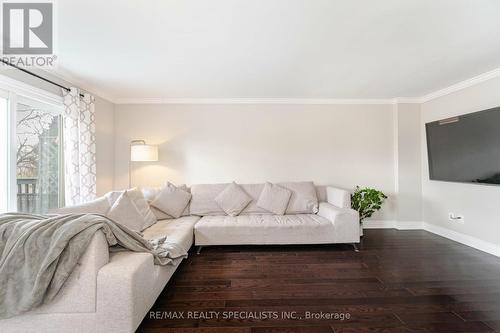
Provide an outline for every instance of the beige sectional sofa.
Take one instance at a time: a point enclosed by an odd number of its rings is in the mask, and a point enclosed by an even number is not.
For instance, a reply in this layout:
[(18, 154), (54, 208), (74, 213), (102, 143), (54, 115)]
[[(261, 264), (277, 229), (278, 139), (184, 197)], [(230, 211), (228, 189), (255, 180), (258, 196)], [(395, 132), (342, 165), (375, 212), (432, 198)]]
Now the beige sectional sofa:
[[(117, 333), (134, 332), (178, 267), (180, 261), (174, 265), (160, 266), (154, 264), (152, 255), (148, 253), (116, 252), (110, 253), (104, 235), (99, 231), (94, 237), (90, 245), (55, 300), (23, 315), (0, 321), (0, 332), (100, 332)], [(198, 245), (285, 244), (359, 243), (359, 225), (357, 212), (350, 209), (350, 192), (330, 187), (313, 187), (316, 197), (316, 204), (311, 199), (311, 185), (297, 186), (292, 183), (283, 183), (293, 189), (292, 199), (297, 209), (312, 209), (306, 212), (277, 216), (261, 210), (255, 203), (264, 184), (241, 185), (252, 198), (252, 202), (237, 216), (226, 216), (213, 202), (216, 195), (224, 188), (224, 184), (208, 185), (194, 185), (191, 189), (190, 215), (172, 219), (160, 220), (142, 232), (145, 238), (152, 239), (166, 235), (170, 241), (181, 245), (187, 252), (194, 242)]]
[(252, 197), (252, 202), (237, 216), (227, 216), (215, 203), (214, 199), (227, 184), (205, 185), (194, 185), (191, 189), (192, 196), (191, 203), (191, 213), (202, 217), (194, 226), (195, 245), (199, 246), (216, 245), (261, 245), (284, 244), (319, 244), (348, 243), (355, 244), (359, 242), (359, 220), (358, 213), (350, 208), (350, 193), (344, 190), (325, 186), (318, 187), (310, 182), (299, 182), (295, 183), (282, 183), (283, 187), (291, 188), (293, 192), (290, 202), (294, 203), (288, 205), (286, 215), (274, 215), (260, 209), (255, 205), (265, 184), (241, 184), (242, 188)]
[[(180, 264), (161, 266), (153, 264), (153, 256), (148, 253), (118, 252), (110, 253), (104, 235), (99, 231), (94, 237), (86, 252), (54, 301), (28, 313), (8, 319), (0, 320), (0, 332), (32, 333), (59, 332), (114, 332), (119, 333), (134, 332)], [(199, 217), (187, 216), (182, 218), (159, 221), (144, 232), (145, 238), (153, 238), (167, 234), (171, 241), (180, 244), (187, 250), (193, 245), (193, 228)]]

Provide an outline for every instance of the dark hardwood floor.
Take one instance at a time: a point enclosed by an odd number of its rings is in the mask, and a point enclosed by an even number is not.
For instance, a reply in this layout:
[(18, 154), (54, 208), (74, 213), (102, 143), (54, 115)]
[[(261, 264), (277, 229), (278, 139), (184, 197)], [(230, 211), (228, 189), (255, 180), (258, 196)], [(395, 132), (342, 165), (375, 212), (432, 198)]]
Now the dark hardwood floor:
[[(139, 328), (140, 332), (157, 333), (161, 332), (248, 333), (291, 332), (301, 333), (318, 332), (487, 332), (500, 332), (500, 259), (471, 248), (424, 231), (366, 230), (361, 252), (355, 253), (351, 247), (342, 245), (306, 246), (207, 247), (197, 256), (193, 250), (189, 258), (183, 262)], [(331, 318), (306, 318), (306, 312), (318, 314), (331, 314)], [(182, 314), (184, 318), (171, 318)], [(284, 318), (287, 314), (296, 318)], [(265, 312), (269, 318), (262, 319)]]

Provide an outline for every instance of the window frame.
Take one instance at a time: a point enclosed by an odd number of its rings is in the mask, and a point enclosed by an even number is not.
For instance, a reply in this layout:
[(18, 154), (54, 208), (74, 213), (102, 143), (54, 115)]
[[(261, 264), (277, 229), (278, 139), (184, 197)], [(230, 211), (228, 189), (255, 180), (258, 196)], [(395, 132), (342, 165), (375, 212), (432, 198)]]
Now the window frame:
[(2, 201), (0, 204), (0, 213), (5, 212), (9, 210), (10, 202), (9, 188), (10, 184), (9, 169), (9, 158), (11, 150), (9, 145), (10, 141), (10, 136), (9, 131), (10, 127), (9, 108), (9, 93), (5, 91), (0, 89), (0, 97), (5, 103), (5, 113), (0, 116), (1, 127), (2, 131), (0, 133), (1, 137), (0, 140), (0, 144), (5, 144), (5, 146), (0, 149), (1, 155), (0, 163), (2, 163), (1, 170), (0, 174), (2, 187), (5, 192), (1, 193), (0, 197)]
[[(18, 102), (33, 102), (40, 105), (47, 106), (62, 115), (64, 110), (63, 97), (39, 88), (30, 85), (0, 74), (0, 95), (7, 96), (8, 122), (8, 134), (9, 152), (7, 172), (8, 176), (7, 189), (7, 210), (12, 211), (17, 211), (17, 204), (16, 155), (16, 114)], [(63, 144), (60, 144), (60, 151), (59, 173), (63, 176), (60, 183), (59, 206), (64, 205), (64, 165)], [(61, 140), (63, 136), (63, 117), (61, 117), (60, 130)]]

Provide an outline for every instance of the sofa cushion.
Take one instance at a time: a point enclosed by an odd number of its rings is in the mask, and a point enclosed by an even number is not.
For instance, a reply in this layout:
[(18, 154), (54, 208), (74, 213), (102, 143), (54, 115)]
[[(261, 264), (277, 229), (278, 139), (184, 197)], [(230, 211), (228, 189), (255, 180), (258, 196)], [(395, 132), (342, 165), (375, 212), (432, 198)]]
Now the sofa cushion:
[(255, 245), (262, 244), (314, 244), (331, 243), (335, 236), (335, 228), (333, 223), (326, 218), (313, 214), (300, 214), (296, 215), (241, 215), (233, 217), (229, 216), (210, 216), (202, 217), (195, 226), (195, 239), (196, 245), (240, 245), (251, 244)]
[(279, 185), (290, 190), (292, 193), (290, 200), (286, 209), (286, 214), (314, 214), (318, 212), (318, 201), (316, 192), (316, 188), (313, 182), (289, 182), (285, 183), (279, 183)]
[(100, 197), (92, 201), (82, 204), (65, 207), (50, 210), (50, 213), (57, 214), (98, 214), (105, 215), (110, 210), (111, 206), (108, 200), (104, 197)]
[(281, 186), (272, 184), (268, 182), (265, 185), (257, 203), (257, 206), (278, 215), (283, 215), (285, 212), (292, 193), (291, 191)]
[(167, 236), (168, 241), (179, 245), (187, 252), (193, 244), (193, 229), (195, 224), (199, 221), (200, 217), (196, 216), (188, 216), (186, 217), (181, 217), (176, 219), (172, 219), (159, 221), (157, 223), (143, 231), (144, 238), (149, 239), (153, 239)]
[[(137, 188), (132, 188), (134, 189), (127, 190), (129, 198), (133, 201), (136, 207), (139, 212), (143, 217), (145, 222), (143, 228), (146, 228), (156, 223), (157, 219), (153, 212), (151, 211), (150, 207), (143, 194), (142, 191)], [(118, 199), (125, 191), (111, 191), (113, 192), (108, 192), (105, 196), (112, 207)]]
[(272, 214), (272, 213), (264, 209), (257, 206), (257, 203), (265, 184), (261, 183), (259, 184), (239, 184), (244, 190), (252, 199), (252, 200), (243, 210), (239, 215), (265, 214), (268, 215)]
[(253, 200), (237, 183), (233, 182), (226, 187), (223, 191), (216, 196), (215, 200), (217, 204), (222, 208), (227, 215), (232, 216), (236, 216)]
[[(225, 215), (225, 212), (219, 207), (215, 201), (215, 197), (227, 187), (228, 183), (222, 184), (203, 184), (193, 185), (191, 188), (192, 197), (189, 208), (191, 215), (206, 216)], [(292, 191), (292, 196), (285, 214), (316, 213), (318, 209), (318, 201), (316, 193), (316, 188), (312, 182), (290, 182), (277, 184)], [(248, 205), (239, 215), (264, 214), (273, 214), (268, 211), (258, 206), (257, 203), (265, 184), (244, 184), (240, 185), (253, 200)]]
[(159, 220), (169, 219), (173, 219), (173, 217), (152, 206), (150, 206), (150, 208), (153, 213), (159, 222)]
[[(160, 192), (163, 187), (142, 187), (141, 190), (146, 200), (149, 204), (153, 201)], [(174, 217), (152, 206), (149, 207), (157, 219), (158, 220), (169, 219), (173, 219)], [(180, 216), (190, 216), (190, 202), (188, 204)], [(184, 184), (183, 184), (176, 187), (186, 191), (190, 193), (190, 189)]]
[(216, 202), (215, 199), (229, 184), (225, 183), (223, 184), (199, 184), (191, 186), (191, 191), (192, 197), (190, 207), (190, 214), (200, 216), (221, 215), (225, 215), (225, 213)]
[(145, 199), (141, 191), (137, 187), (127, 191), (130, 197), (133, 201), (137, 208), (139, 212), (144, 218), (145, 223), (143, 227), (144, 229), (154, 224), (157, 220), (155, 216), (151, 210), (149, 204)]
[(140, 213), (130, 195), (130, 191), (128, 190), (123, 192), (113, 205), (106, 216), (115, 222), (125, 226), (134, 231), (139, 232), (144, 228), (145, 224), (144, 216)]
[(175, 218), (180, 217), (187, 206), (191, 198), (191, 194), (183, 189), (175, 186), (171, 183), (167, 183), (165, 187), (162, 189), (151, 203), (151, 206), (155, 207), (165, 213)]

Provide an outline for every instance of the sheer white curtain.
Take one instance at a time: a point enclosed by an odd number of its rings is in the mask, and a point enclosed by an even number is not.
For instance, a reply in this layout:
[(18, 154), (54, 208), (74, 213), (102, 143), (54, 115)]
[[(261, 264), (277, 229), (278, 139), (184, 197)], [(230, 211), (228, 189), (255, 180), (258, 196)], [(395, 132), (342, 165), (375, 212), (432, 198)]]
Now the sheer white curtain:
[(71, 88), (70, 91), (63, 90), (64, 104), (64, 126), (63, 130), (65, 182), (65, 205), (73, 205), (89, 201), (95, 199), (96, 195), (96, 151), (95, 128), (95, 98), (89, 94), (85, 94), (81, 98), (80, 91), (76, 88)]

